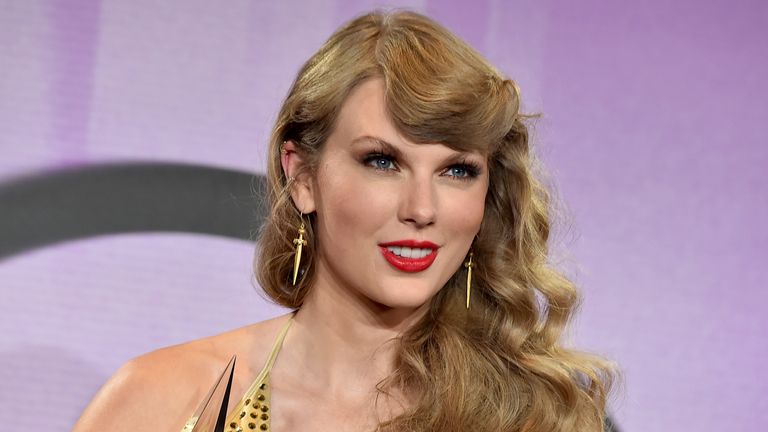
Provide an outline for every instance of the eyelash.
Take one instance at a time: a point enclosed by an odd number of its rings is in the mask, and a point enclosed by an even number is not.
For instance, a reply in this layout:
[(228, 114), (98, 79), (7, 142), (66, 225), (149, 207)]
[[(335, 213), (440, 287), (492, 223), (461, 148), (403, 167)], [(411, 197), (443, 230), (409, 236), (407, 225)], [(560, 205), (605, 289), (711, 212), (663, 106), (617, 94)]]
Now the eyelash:
[[(463, 170), (466, 174), (462, 176), (450, 175), (448, 176), (460, 181), (469, 181), (477, 177), (480, 173), (480, 167), (476, 164), (469, 161), (463, 160), (451, 165), (444, 171), (447, 172), (457, 168)], [(363, 163), (367, 166), (380, 171), (388, 171), (392, 168), (386, 167), (386, 168), (374, 165), (376, 161), (385, 160), (394, 165), (396, 161), (394, 156), (384, 151), (380, 150), (367, 154), (363, 159)]]

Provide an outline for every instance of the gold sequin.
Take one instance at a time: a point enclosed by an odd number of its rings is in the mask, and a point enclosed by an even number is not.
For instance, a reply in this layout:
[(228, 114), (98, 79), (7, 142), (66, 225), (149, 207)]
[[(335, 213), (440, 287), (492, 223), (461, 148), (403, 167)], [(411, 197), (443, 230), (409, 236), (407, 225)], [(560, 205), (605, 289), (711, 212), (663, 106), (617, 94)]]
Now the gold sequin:
[(263, 382), (257, 386), (252, 386), (252, 390), (244, 396), (241, 402), (236, 408), (236, 412), (239, 412), (239, 419), (231, 419), (229, 432), (241, 432), (244, 430), (253, 430), (268, 431), (270, 417), (267, 413), (269, 409), (267, 403), (270, 397), (267, 382), (268, 376), (265, 376)]

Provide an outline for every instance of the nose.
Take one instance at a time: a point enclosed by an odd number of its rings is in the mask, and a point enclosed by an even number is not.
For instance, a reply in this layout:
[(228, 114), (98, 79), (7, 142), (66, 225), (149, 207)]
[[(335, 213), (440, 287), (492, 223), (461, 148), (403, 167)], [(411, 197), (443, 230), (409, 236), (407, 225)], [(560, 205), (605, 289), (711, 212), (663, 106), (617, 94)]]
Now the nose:
[(434, 224), (436, 218), (437, 198), (431, 178), (417, 178), (413, 177), (409, 181), (403, 182), (403, 188), (400, 196), (399, 219), (403, 222), (421, 228)]

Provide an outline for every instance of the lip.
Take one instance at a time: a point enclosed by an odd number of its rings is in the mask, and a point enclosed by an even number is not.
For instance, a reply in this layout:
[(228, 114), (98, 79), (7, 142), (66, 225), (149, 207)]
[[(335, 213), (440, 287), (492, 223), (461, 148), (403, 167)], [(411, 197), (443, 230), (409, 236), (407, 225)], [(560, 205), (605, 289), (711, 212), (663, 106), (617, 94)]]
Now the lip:
[(391, 246), (395, 246), (415, 248), (424, 248), (437, 249), (440, 247), (434, 243), (427, 241), (420, 241), (407, 239), (405, 240), (401, 240), (385, 243), (380, 243), (379, 246), (387, 247)]
[[(423, 271), (430, 267), (437, 255), (439, 246), (429, 241), (403, 240), (384, 243), (379, 244), (380, 250), (383, 256), (388, 263), (397, 269), (404, 272), (413, 273)], [(432, 252), (421, 258), (407, 258), (396, 255), (386, 248), (393, 246), (432, 249)]]

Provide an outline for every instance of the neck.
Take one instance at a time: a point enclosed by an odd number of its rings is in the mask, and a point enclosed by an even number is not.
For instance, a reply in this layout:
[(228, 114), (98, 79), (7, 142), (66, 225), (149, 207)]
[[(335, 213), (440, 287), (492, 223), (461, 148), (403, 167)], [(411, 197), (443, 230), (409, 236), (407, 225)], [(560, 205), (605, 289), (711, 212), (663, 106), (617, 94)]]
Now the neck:
[(341, 396), (359, 397), (365, 394), (374, 394), (379, 383), (394, 371), (397, 338), (420, 318), (428, 305), (415, 309), (396, 309), (377, 304), (357, 293), (344, 288), (333, 280), (319, 276), (296, 316), (294, 324), (286, 340), (286, 348), (292, 352), (288, 361), (302, 370), (302, 378), (309, 391), (317, 390)]

